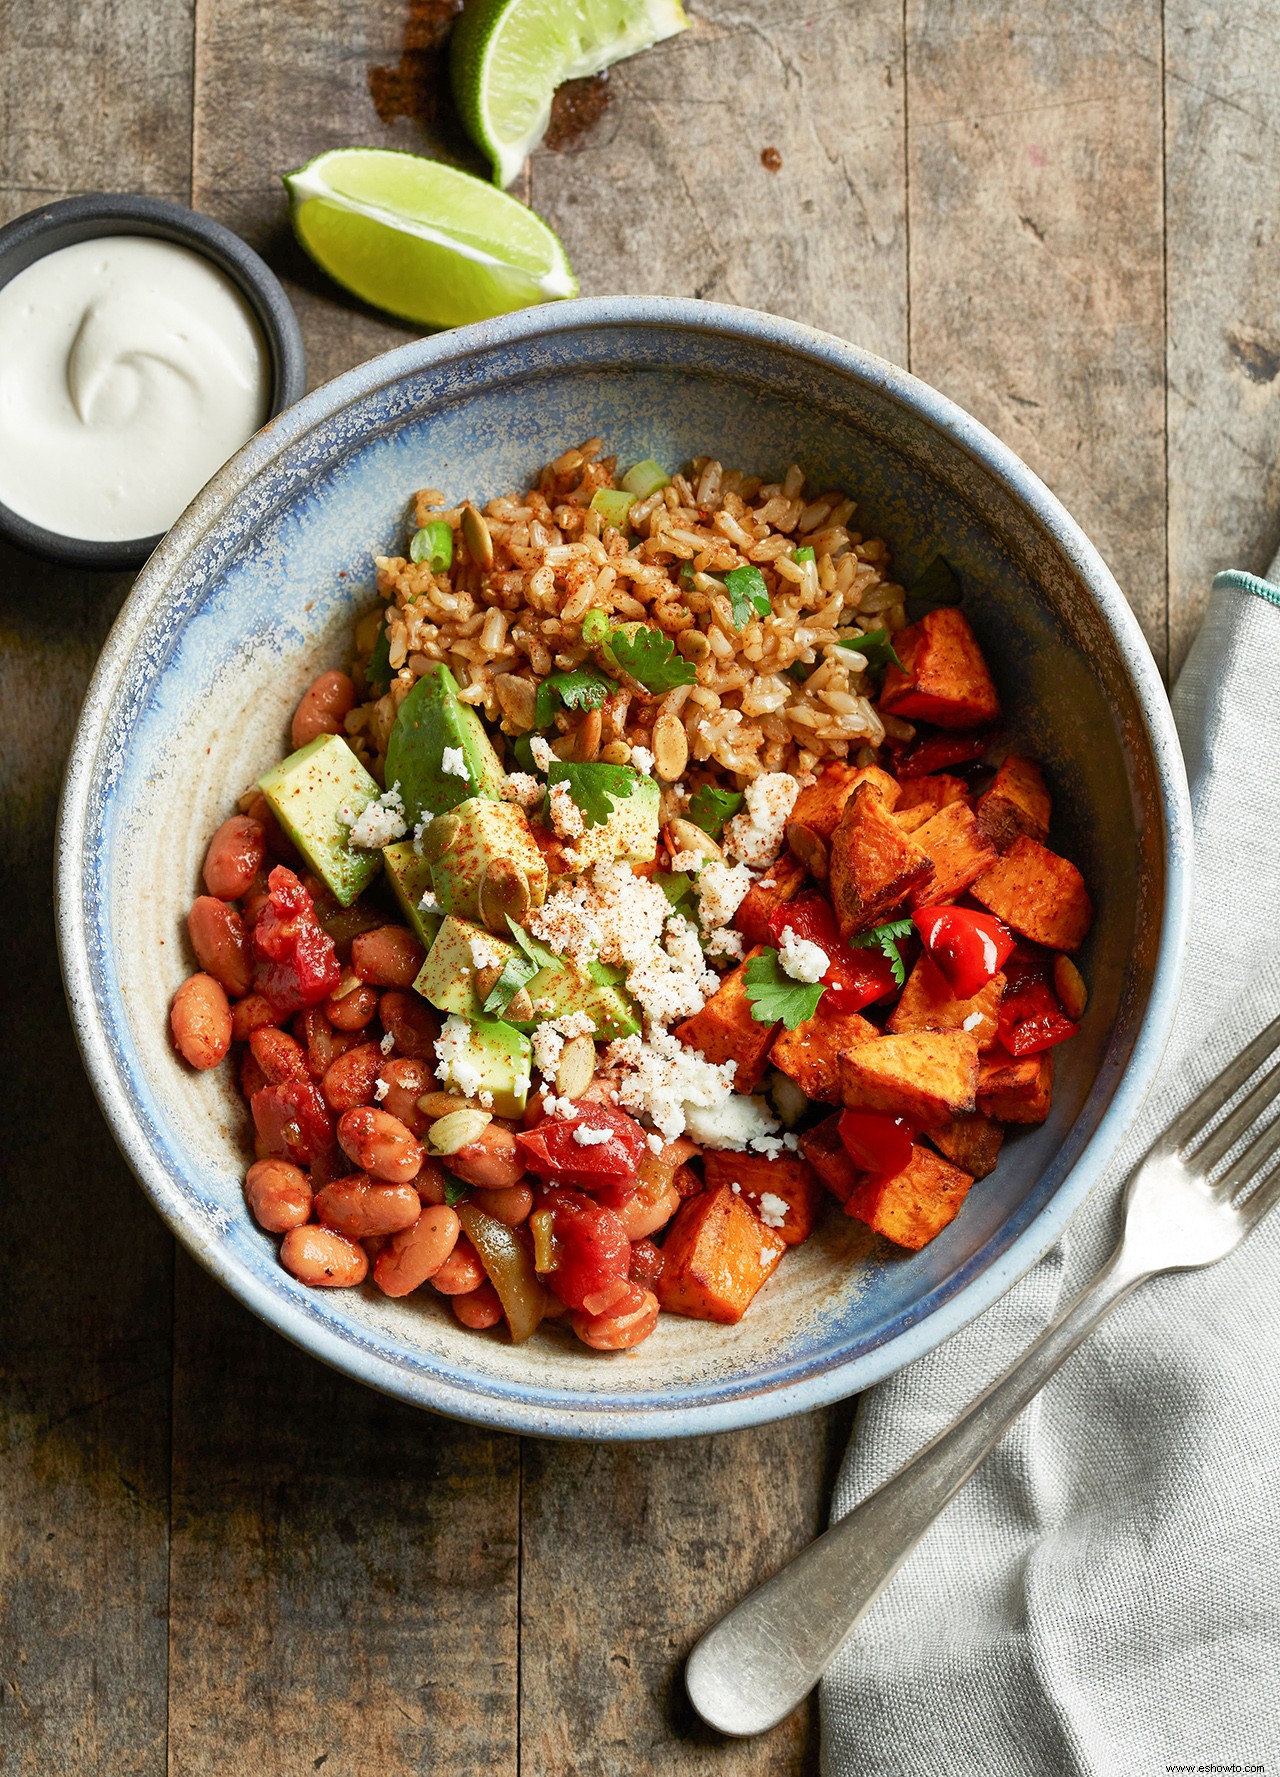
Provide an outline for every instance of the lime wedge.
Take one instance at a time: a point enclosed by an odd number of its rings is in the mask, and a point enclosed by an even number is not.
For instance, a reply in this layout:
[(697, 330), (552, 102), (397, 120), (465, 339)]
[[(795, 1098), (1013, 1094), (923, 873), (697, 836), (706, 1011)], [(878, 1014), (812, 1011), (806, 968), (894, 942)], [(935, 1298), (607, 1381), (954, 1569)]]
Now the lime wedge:
[(556, 88), (567, 80), (590, 76), (689, 27), (680, 0), (471, 0), (454, 29), (451, 50), (451, 77), (456, 100), (469, 133), (494, 164), (496, 184), (508, 186), (545, 133)]
[(579, 288), (559, 239), (530, 209), (480, 179), (408, 152), (350, 147), (326, 152), (283, 179), (290, 197), (292, 227), (302, 247), (330, 277), (366, 302), (410, 321), (433, 327), (457, 326), (549, 300), (574, 296)]

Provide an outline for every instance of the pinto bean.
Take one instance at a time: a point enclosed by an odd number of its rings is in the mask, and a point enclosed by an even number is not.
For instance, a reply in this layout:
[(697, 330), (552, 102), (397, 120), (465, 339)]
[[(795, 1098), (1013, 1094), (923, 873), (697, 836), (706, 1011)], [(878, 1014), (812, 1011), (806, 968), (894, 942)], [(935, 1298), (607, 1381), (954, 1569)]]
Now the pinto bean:
[(643, 1239), (664, 1227), (680, 1207), (681, 1196), (672, 1184), (657, 1196), (651, 1196), (643, 1190), (635, 1190), (622, 1205), (615, 1208), (630, 1241), (635, 1242)]
[(375, 1086), (384, 1059), (378, 1043), (363, 1043), (349, 1049), (332, 1062), (323, 1075), (321, 1088), (329, 1107), (338, 1113), (373, 1103)]
[(311, 1217), (313, 1197), (311, 1182), (300, 1167), (278, 1157), (258, 1161), (249, 1168), (245, 1181), (245, 1195), (254, 1218), (265, 1231), (280, 1233), (305, 1225)]
[(251, 1050), (246, 1049), (241, 1059), (238, 1078), (241, 1094), (246, 1101), (251, 1101), (255, 1094), (270, 1084), (263, 1070), (252, 1054)]
[(424, 1160), (422, 1168), (412, 1183), (423, 1205), (440, 1205), (448, 1202), (451, 1181), (437, 1162), (429, 1157)]
[(414, 1225), (396, 1234), (378, 1255), (374, 1270), (374, 1281), (387, 1296), (397, 1297), (405, 1295), (439, 1274), (441, 1267), (449, 1262), (460, 1235), (460, 1222), (454, 1210), (444, 1205), (424, 1207)]
[(310, 1225), (294, 1228), (285, 1234), (280, 1250), (281, 1262), (299, 1281), (311, 1287), (351, 1287), (362, 1282), (369, 1271), (367, 1255), (359, 1245), (330, 1229)]
[(378, 993), (372, 988), (362, 983), (339, 996), (325, 1001), (322, 1008), (325, 1016), (334, 1027), (346, 1033), (363, 1029), (372, 1021), (378, 1010)]
[(460, 1235), (446, 1260), (431, 1278), (434, 1287), (442, 1293), (453, 1296), (472, 1292), (485, 1281), (486, 1273), (475, 1249), (465, 1236)]
[(245, 815), (234, 815), (218, 828), (210, 842), (203, 866), (204, 881), (210, 895), (224, 901), (236, 900), (249, 889), (262, 866), (265, 854), (265, 836), (261, 824)]
[(355, 935), (351, 948), (351, 965), (354, 972), (363, 982), (384, 988), (409, 989), (416, 978), (425, 958), (425, 950), (417, 938), (408, 928), (394, 925), (386, 925)]
[(243, 920), (236, 909), (212, 896), (201, 896), (196, 899), (188, 915), (188, 933), (201, 969), (215, 978), (232, 998), (239, 998), (248, 994), (252, 985), (253, 971)]
[(591, 1315), (579, 1310), (571, 1315), (571, 1325), (578, 1338), (595, 1350), (612, 1351), (629, 1349), (639, 1344), (653, 1332), (659, 1316), (658, 1298), (650, 1291), (633, 1282), (624, 1297), (604, 1314)]
[(251, 1053), (269, 1084), (278, 1084), (293, 1080), (300, 1081), (310, 1079), (306, 1052), (296, 1039), (283, 1030), (265, 1026), (253, 1031), (249, 1040)]
[(434, 1062), (434, 1045), (441, 1032), (440, 1016), (417, 995), (401, 990), (390, 990), (380, 995), (379, 1014), (384, 1030), (392, 1036), (396, 1055)]
[(478, 1205), (487, 1214), (509, 1227), (516, 1227), (525, 1221), (531, 1212), (534, 1200), (533, 1191), (526, 1185), (519, 1184), (496, 1190), (488, 1190)]
[(180, 987), (174, 997), (170, 1017), (171, 1028), (175, 1043), (183, 1058), (194, 1068), (205, 1070), (217, 1065), (226, 1055), (231, 1044), (232, 1018), (226, 994), (220, 983), (207, 973), (197, 973), (189, 977)]
[(344, 719), (354, 706), (356, 695), (354, 684), (346, 674), (339, 671), (327, 671), (315, 679), (304, 694), (296, 708), (291, 725), (291, 745), (296, 751), (322, 734), (340, 734), (344, 732)]
[(372, 1182), (364, 1173), (356, 1173), (330, 1182), (315, 1197), (315, 1214), (320, 1223), (354, 1239), (395, 1234), (414, 1225), (421, 1213), (421, 1203), (413, 1185)]
[(266, 850), (271, 858), (297, 869), (301, 862), (296, 848), (287, 836), (277, 820), (264, 795), (260, 791), (244, 811), (251, 818), (263, 827)]
[(502, 1190), (517, 1184), (524, 1175), (526, 1170), (519, 1153), (515, 1133), (499, 1124), (490, 1123), (466, 1146), (447, 1156), (445, 1163), (449, 1171), (473, 1186), (487, 1190)]
[(409, 1058), (383, 1060), (378, 1079), (388, 1087), (381, 1101), (382, 1108), (398, 1118), (418, 1137), (424, 1134), (430, 1120), (419, 1107), (418, 1099), (430, 1090), (434, 1079), (426, 1062)]
[(232, 1007), (232, 1039), (239, 1042), (247, 1042), (255, 1030), (277, 1025), (277, 1015), (266, 998), (259, 994), (250, 994)]
[(492, 1284), (486, 1280), (477, 1289), (462, 1295), (455, 1295), (452, 1302), (453, 1312), (461, 1324), (473, 1330), (486, 1330), (499, 1324), (503, 1317), (501, 1302)]
[(339, 1120), (337, 1132), (339, 1144), (358, 1168), (377, 1178), (395, 1183), (410, 1182), (420, 1170), (424, 1156), (421, 1145), (402, 1122), (380, 1109), (362, 1107), (347, 1110)]
[(266, 875), (260, 872), (240, 898), (241, 902), (242, 915), (247, 932), (252, 932), (261, 914), (269, 903), (269, 893)]

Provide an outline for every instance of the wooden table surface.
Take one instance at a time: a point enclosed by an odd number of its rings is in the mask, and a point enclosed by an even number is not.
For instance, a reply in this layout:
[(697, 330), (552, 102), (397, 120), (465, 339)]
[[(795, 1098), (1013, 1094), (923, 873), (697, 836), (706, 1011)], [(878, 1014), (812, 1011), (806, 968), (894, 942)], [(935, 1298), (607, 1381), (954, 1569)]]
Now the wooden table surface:
[[(702, 1625), (819, 1528), (852, 1413), (848, 1406), (741, 1435), (635, 1448), (574, 1446), (495, 1436), (411, 1412), (335, 1376), (268, 1331), (179, 1254), (118, 1157), (84, 1080), (61, 999), (49, 888), (55, 796), (79, 698), (127, 580), (55, 571), (0, 547), (3, 760), (4, 1078), (8, 1099), (0, 1318), (0, 1774), (94, 1774), (561, 1777), (816, 1771), (816, 1717), (804, 1711), (760, 1742), (727, 1744), (696, 1728), (679, 1686), (680, 1659)], [(1280, 56), (1267, 0), (1101, 0), (1055, 7), (1036, 0), (695, 1), (692, 31), (613, 72), (591, 128), (535, 158), (518, 191), (559, 230), (586, 292), (662, 292), (753, 305), (829, 329), (910, 368), (966, 406), (1035, 466), (1095, 540), (1123, 586), (1163, 667), (1177, 669), (1215, 569), (1264, 568), (1279, 538)], [(241, 231), (285, 279), (301, 316), (314, 383), (409, 337), (408, 330), (344, 303), (291, 243), (278, 175), (328, 147), (367, 142), (443, 153), (475, 167), (441, 87), (433, 0), (227, 0), (0, 0), (0, 220), (82, 189), (136, 190), (189, 202)]]

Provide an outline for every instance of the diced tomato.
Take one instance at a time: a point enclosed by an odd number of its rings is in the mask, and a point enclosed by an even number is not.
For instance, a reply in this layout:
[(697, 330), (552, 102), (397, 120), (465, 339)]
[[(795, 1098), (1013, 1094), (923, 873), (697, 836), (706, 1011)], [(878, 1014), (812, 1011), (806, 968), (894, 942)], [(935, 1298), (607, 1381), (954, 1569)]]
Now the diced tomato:
[(1015, 948), (1014, 935), (993, 915), (951, 905), (923, 909), (914, 915), (914, 921), (930, 957), (959, 999), (972, 999), (999, 971)]
[(540, 1206), (552, 1214), (554, 1268), (543, 1278), (564, 1306), (594, 1314), (604, 1313), (627, 1293), (633, 1251), (620, 1218), (611, 1210), (578, 1191), (556, 1188), (545, 1195)]
[[(572, 1115), (545, 1118), (533, 1128), (517, 1135), (517, 1143), (528, 1169), (555, 1183), (607, 1196), (630, 1190), (646, 1147), (646, 1135), (636, 1120), (615, 1107), (582, 1099), (574, 1101)], [(581, 1140), (578, 1131), (604, 1135), (605, 1140)]]
[(255, 989), (267, 998), (280, 1017), (322, 1002), (334, 991), (342, 975), (334, 943), (318, 923), (312, 900), (296, 873), (278, 864), (268, 877), (268, 900), (251, 932), (255, 960)]
[(914, 742), (895, 762), (894, 773), (900, 779), (915, 778), (949, 770), (953, 767), (976, 762), (988, 751), (994, 738), (988, 733), (973, 734), (942, 734)]
[(840, 1114), (838, 1133), (843, 1146), (856, 1166), (878, 1183), (886, 1182), (905, 1170), (912, 1160), (914, 1131), (904, 1118), (886, 1113), (846, 1110)]
[(311, 1081), (291, 1081), (276, 1085), (268, 1085), (252, 1094), (251, 1109), (263, 1157), (282, 1157), (304, 1167), (333, 1147), (334, 1127), (329, 1111), (317, 1087)]
[(663, 1264), (662, 1251), (650, 1240), (646, 1238), (632, 1243), (629, 1274), (630, 1280), (647, 1288), (652, 1288), (661, 1276)]
[(784, 934), (789, 928), (798, 938), (817, 944), (827, 952), (830, 966), (821, 981), (829, 990), (819, 1003), (818, 1013), (852, 1014), (893, 992), (896, 986), (891, 963), (878, 948), (851, 948), (840, 939), (833, 909), (828, 901), (813, 893), (805, 893), (775, 909), (769, 917), (769, 931), (775, 945), (780, 945)]

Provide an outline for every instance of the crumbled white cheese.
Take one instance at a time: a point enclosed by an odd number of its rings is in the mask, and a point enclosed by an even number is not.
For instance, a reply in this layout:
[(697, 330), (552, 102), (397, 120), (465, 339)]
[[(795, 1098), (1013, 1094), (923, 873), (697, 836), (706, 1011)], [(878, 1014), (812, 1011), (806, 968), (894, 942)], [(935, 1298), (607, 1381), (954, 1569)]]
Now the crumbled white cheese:
[(572, 1131), (572, 1139), (578, 1146), (589, 1147), (603, 1145), (611, 1139), (612, 1130), (604, 1127), (593, 1127), (579, 1122)]
[(471, 782), (464, 749), (459, 747), (445, 747), (442, 752), (441, 769), (443, 775), (457, 777), (468, 783)]
[(620, 1073), (615, 1095), (620, 1105), (646, 1116), (663, 1136), (671, 1140), (685, 1132), (686, 1122), (697, 1110), (723, 1106), (731, 1099), (736, 1060), (714, 1064), (657, 1025), (644, 1038), (633, 1036), (613, 1041), (606, 1052), (606, 1064)]
[(434, 816), (428, 812), (424, 814), (413, 830), (412, 841), (415, 852), (420, 856), (422, 855), (424, 837), (428, 829), (434, 820)]
[(481, 970), (504, 963), (503, 953), (488, 936), (478, 933), (469, 939), (469, 951), (473, 965), (476, 970)]
[(666, 1144), (662, 1135), (649, 1132), (646, 1136), (646, 1143), (650, 1152), (656, 1156), (661, 1155)]
[(794, 1152), (799, 1150), (799, 1136), (793, 1132), (788, 1132), (783, 1135), (782, 1140), (784, 1149)]
[(630, 765), (643, 775), (651, 775), (654, 767), (654, 755), (651, 750), (641, 745), (631, 747)]
[(730, 1186), (731, 1192), (735, 1195), (741, 1195), (741, 1186), (740, 1182), (735, 1180), (731, 1182)]
[(486, 1109), (492, 1109), (494, 1102), (494, 1095), (489, 1089), (485, 1088), (480, 1090), (478, 1097), (478, 1101), (481, 1106)]
[(654, 946), (643, 960), (629, 968), (626, 981), (628, 991), (641, 1007), (647, 1021), (653, 1025), (665, 1025), (693, 1015), (700, 1010), (719, 985), (718, 979), (706, 964), (695, 928), (684, 916), (671, 916), (666, 920), (661, 948)]
[(482, 1087), (483, 1074), (472, 1048), (469, 1020), (455, 1014), (450, 1014), (434, 1046), (438, 1064), (436, 1071), (437, 1078), (444, 1084), (452, 1084), (465, 1097), (470, 1098), (476, 1095)]
[(386, 1097), (390, 1090), (390, 1082), (384, 1079), (380, 1078), (375, 1082), (374, 1093), (375, 1101), (381, 1103)]
[(437, 914), (441, 912), (440, 904), (432, 890), (428, 889), (421, 897), (418, 903), (419, 911), (429, 914)]
[(722, 927), (710, 932), (705, 945), (705, 953), (711, 957), (725, 957), (735, 961), (742, 961), (745, 955), (745, 946), (742, 934), (729, 927)]
[(583, 1009), (559, 1015), (554, 1021), (556, 1029), (567, 1039), (594, 1033), (595, 1025), (592, 1015)]
[(696, 874), (704, 860), (700, 854), (692, 850), (679, 850), (672, 853), (670, 859), (672, 872), (679, 873)]
[(767, 1226), (773, 1228), (782, 1228), (785, 1224), (789, 1208), (787, 1201), (773, 1192), (766, 1191), (761, 1194), (757, 1208), (761, 1221)]
[(748, 1147), (751, 1152), (761, 1154), (770, 1159), (777, 1159), (784, 1150), (785, 1138), (775, 1135), (762, 1135), (754, 1138), (749, 1142)]
[(750, 782), (745, 789), (746, 808), (726, 823), (722, 844), (726, 853), (742, 862), (759, 867), (769, 865), (777, 858), (782, 846), (786, 824), (799, 793), (799, 784), (789, 773), (763, 773)]
[(761, 1136), (775, 1132), (778, 1126), (771, 1114), (765, 1100), (735, 1094), (719, 1105), (708, 1107), (691, 1107), (686, 1116), (687, 1133), (704, 1147), (742, 1151)]
[(394, 1048), (394, 1036), (391, 1032), (387, 1032), (382, 1038), (379, 1045), (383, 1055), (390, 1055)]
[(516, 772), (505, 775), (500, 790), (502, 801), (512, 802), (527, 809), (537, 806), (543, 800), (544, 788), (532, 774)]
[(537, 1024), (532, 1034), (531, 1041), (532, 1057), (534, 1064), (542, 1075), (549, 1079), (554, 1077), (564, 1043), (564, 1038), (551, 1022)]
[(962, 1029), (966, 1031), (970, 1031), (980, 1026), (984, 1022), (983, 1015), (980, 1011), (975, 1011), (965, 1018), (962, 1025)]
[(369, 802), (357, 814), (348, 803), (338, 810), (338, 820), (349, 828), (350, 844), (361, 849), (378, 849), (404, 836), (407, 830), (407, 816), (397, 783)]
[(543, 1092), (543, 1109), (545, 1115), (566, 1118), (576, 1113), (575, 1101), (568, 1097), (557, 1097), (553, 1092)]
[(704, 864), (698, 875), (696, 884), (699, 918), (705, 931), (726, 925), (731, 921), (752, 884), (751, 874), (743, 864), (731, 865), (721, 860), (711, 860)]
[(552, 824), (557, 836), (563, 840), (572, 840), (581, 837), (585, 831), (585, 820), (581, 810), (574, 801), (567, 784), (562, 782), (552, 786), (550, 792), (550, 811)]
[(548, 896), (542, 907), (534, 910), (528, 921), (529, 930), (558, 956), (567, 957), (577, 966), (585, 967), (599, 954), (603, 933), (587, 907), (589, 892), (586, 883), (576, 883), (560, 889)]
[(531, 756), (537, 769), (545, 774), (556, 761), (556, 757), (549, 742), (543, 736), (535, 735), (530, 738), (529, 747)]
[(820, 981), (830, 967), (829, 955), (820, 945), (800, 937), (789, 925), (784, 930), (778, 953), (779, 962), (783, 971), (793, 980), (807, 984), (814, 984)]

